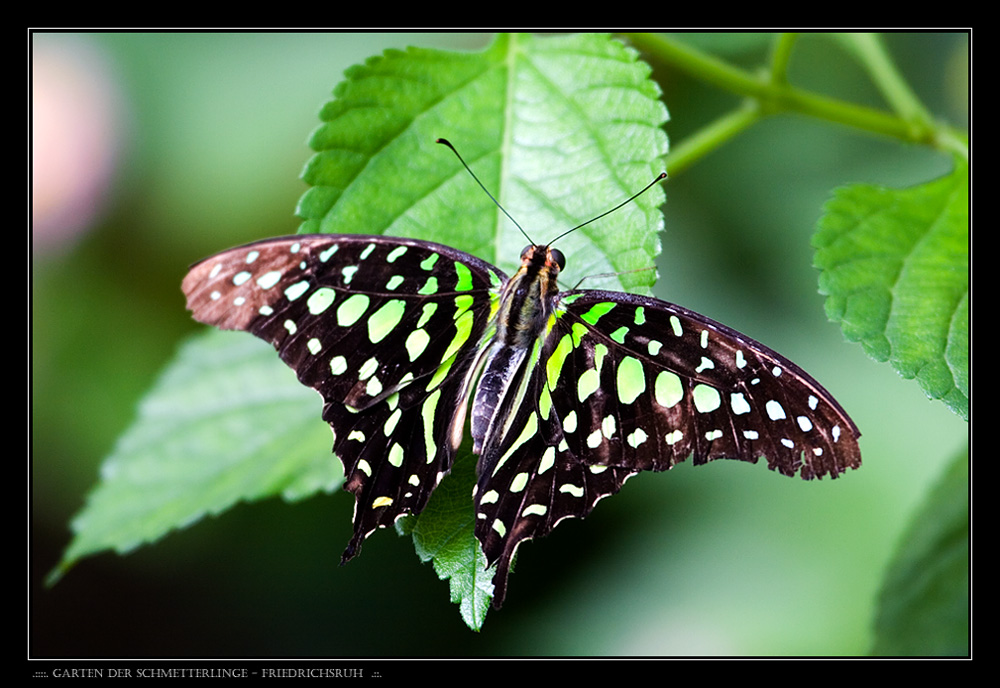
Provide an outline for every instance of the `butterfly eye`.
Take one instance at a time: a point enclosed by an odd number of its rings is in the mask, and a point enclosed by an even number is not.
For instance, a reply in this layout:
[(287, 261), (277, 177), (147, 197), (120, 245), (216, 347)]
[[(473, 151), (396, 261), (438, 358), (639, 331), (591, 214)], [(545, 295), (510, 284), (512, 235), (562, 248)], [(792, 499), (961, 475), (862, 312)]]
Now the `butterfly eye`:
[(522, 261), (529, 258), (533, 250), (534, 246), (530, 244), (524, 247), (521, 252), (520, 256)]
[(555, 263), (558, 267), (560, 271), (564, 269), (566, 264), (566, 259), (563, 253), (560, 250), (552, 248), (554, 249), (549, 249), (549, 256), (551, 261)]

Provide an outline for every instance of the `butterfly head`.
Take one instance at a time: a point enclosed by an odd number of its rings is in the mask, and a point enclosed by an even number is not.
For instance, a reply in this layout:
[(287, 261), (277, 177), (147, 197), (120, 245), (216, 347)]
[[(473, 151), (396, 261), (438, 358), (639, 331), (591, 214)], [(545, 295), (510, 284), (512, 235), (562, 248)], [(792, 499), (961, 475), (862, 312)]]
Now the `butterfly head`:
[(530, 244), (525, 246), (521, 253), (522, 266), (536, 265), (548, 269), (554, 276), (564, 269), (566, 264), (566, 260), (565, 256), (559, 249), (546, 245), (538, 245)]

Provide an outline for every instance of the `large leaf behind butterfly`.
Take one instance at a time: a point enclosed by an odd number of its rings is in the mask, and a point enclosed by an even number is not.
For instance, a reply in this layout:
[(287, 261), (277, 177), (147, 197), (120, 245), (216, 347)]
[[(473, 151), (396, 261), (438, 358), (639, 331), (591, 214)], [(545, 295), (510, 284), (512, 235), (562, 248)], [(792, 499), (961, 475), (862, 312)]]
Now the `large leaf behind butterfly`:
[[(546, 37), (501, 36), (485, 52), (464, 54), (422, 49), (392, 51), (351, 68), (320, 116), (324, 120), (309, 142), (317, 152), (302, 175), (313, 188), (301, 199), (297, 213), (305, 219), (301, 230), (394, 234), (438, 241), (474, 253), (510, 272), (523, 242), (487, 199), (469, 186), (469, 179), (432, 141), (444, 134), (460, 145), (476, 171), (521, 223), (543, 236), (606, 209), (609, 199), (624, 198), (663, 168), (656, 161), (666, 153), (665, 111), (647, 66), (620, 43), (602, 35)], [(106, 472), (74, 525), (76, 535), (58, 570), (63, 571), (81, 558), (105, 548), (126, 549), (192, 523), (198, 513), (220, 513), (237, 501), (283, 493), (282, 486), (298, 483), (299, 468), (221, 500), (207, 476), (202, 504), (173, 519), (155, 519), (141, 510), (147, 502), (140, 490), (131, 492), (138, 509), (121, 519), (120, 504), (112, 497), (122, 476), (147, 464), (170, 460), (157, 443), (129, 443), (116, 453), (115, 464), (126, 469)], [(619, 278), (603, 278), (601, 287), (639, 289), (653, 281), (653, 271), (627, 272), (650, 266), (659, 248), (661, 190), (616, 213), (614, 232), (581, 230), (560, 245), (574, 257), (566, 285), (590, 274), (625, 273)], [(216, 425), (214, 439), (199, 445), (189, 425), (197, 421), (179, 415), (163, 420), (162, 437), (188, 438), (186, 454), (206, 467), (228, 461), (226, 451), (237, 451), (243, 439), (235, 424)], [(284, 375), (291, 386), (299, 383), (264, 344), (261, 356), (236, 377), (257, 380)], [(314, 455), (340, 471), (329, 453), (328, 431), (313, 410), (309, 415), (317, 430)], [(193, 373), (187, 356), (176, 359), (169, 377)], [(90, 537), (89, 523), (110, 524), (100, 539)], [(140, 416), (131, 431), (143, 434), (148, 419)], [(149, 527), (138, 541), (131, 532), (139, 523)], [(482, 613), (465, 618), (472, 628), (482, 624)], [(260, 345), (235, 339), (227, 339), (235, 348)], [(304, 399), (320, 407), (319, 399), (303, 388)], [(212, 333), (213, 344), (192, 342), (190, 348), (220, 346)], [(278, 449), (272, 457), (276, 466), (285, 465)], [(273, 427), (275, 445), (286, 427)], [(256, 390), (266, 396), (269, 384), (261, 381)], [(479, 564), (471, 558), (463, 564), (470, 570)], [(149, 402), (155, 402), (161, 392), (153, 390)]]

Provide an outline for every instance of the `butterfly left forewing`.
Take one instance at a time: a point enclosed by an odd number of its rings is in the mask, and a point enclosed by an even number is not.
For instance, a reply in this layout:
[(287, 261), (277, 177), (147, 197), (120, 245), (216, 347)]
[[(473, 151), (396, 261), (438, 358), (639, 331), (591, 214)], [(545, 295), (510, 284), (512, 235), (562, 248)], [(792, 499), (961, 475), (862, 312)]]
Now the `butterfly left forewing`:
[(460, 251), (428, 242), (360, 235), (304, 235), (263, 241), (226, 251), (195, 265), (182, 284), (195, 319), (224, 328), (246, 330), (271, 343), (303, 383), (316, 389), (324, 399), (323, 417), (334, 431), (334, 450), (345, 466), (345, 488), (356, 494), (355, 533), (343, 557), (354, 556), (364, 538), (377, 527), (391, 524), (400, 514), (420, 511), (442, 476), (449, 471), (461, 434), (472, 366), (488, 326), (496, 288), (505, 278), (496, 268)]

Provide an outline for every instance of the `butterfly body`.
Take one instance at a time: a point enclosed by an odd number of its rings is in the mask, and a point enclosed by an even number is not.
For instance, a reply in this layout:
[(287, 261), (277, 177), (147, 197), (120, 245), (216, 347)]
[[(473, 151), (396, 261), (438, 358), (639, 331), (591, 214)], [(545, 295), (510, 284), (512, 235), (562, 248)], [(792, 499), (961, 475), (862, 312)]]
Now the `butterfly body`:
[(762, 455), (780, 473), (808, 478), (836, 475), (860, 464), (857, 428), (833, 398), (799, 367), (748, 337), (689, 310), (653, 298), (600, 290), (558, 291), (557, 278), (566, 261), (555, 248), (527, 246), (519, 270), (512, 276), (471, 255), (440, 244), (385, 236), (301, 235), (262, 241), (223, 252), (192, 267), (182, 286), (195, 319), (226, 329), (246, 330), (270, 342), (303, 383), (316, 389), (324, 399), (323, 417), (334, 430), (333, 450), (345, 467), (345, 488), (355, 495), (354, 533), (343, 559), (354, 557), (368, 534), (407, 513), (419, 513), (451, 465), (463, 435), (469, 401), (473, 449), (479, 456), (475, 502), (476, 534), (494, 574), (494, 606), (503, 602), (510, 563), (520, 541), (548, 534), (562, 518), (587, 516), (599, 499), (617, 492), (628, 477), (642, 470), (663, 471), (690, 456), (697, 465), (720, 457), (755, 462)]
[(497, 312), (493, 322), (496, 332), (490, 344), (473, 403), (471, 429), (475, 453), (481, 455), (505, 435), (505, 421), (511, 417), (510, 410), (520, 402), (518, 383), (531, 373), (528, 366), (534, 346), (539, 342), (556, 308), (558, 289), (556, 278), (564, 260), (561, 253), (543, 246), (532, 245), (525, 248), (522, 254), (522, 265), (515, 275), (505, 281), (496, 298)]

